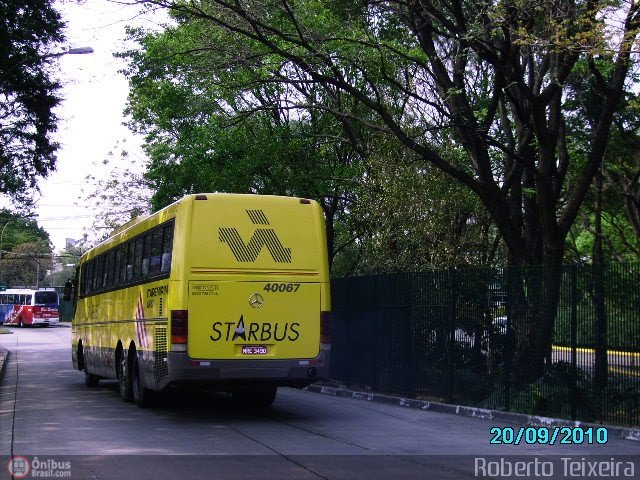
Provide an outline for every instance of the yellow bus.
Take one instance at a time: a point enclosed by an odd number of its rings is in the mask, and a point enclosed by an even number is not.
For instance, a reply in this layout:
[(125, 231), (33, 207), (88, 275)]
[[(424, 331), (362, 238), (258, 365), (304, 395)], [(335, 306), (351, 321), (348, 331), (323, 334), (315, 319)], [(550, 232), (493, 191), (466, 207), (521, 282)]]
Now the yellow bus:
[(73, 299), (72, 356), (74, 368), (84, 371), (86, 386), (95, 387), (101, 379), (118, 379), (121, 398), (146, 407), (155, 393), (168, 387), (187, 384), (206, 385), (231, 394), (236, 402), (266, 407), (273, 402), (278, 386), (302, 388), (319, 379), (328, 378), (330, 346), (329, 325), (330, 299), (327, 246), (324, 218), (319, 203), (308, 199), (272, 196), (206, 193), (190, 195), (145, 218), (135, 220), (123, 226), (108, 239), (82, 256), (73, 282), (69, 282), (64, 297)]

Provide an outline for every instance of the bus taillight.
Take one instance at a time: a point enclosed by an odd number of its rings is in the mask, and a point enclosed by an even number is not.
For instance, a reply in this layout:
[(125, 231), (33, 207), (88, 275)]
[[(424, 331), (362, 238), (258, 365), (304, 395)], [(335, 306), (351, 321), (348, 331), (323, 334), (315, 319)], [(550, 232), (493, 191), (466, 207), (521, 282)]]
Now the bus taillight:
[(320, 341), (322, 350), (331, 350), (331, 318), (331, 312), (325, 311), (321, 311), (320, 318)]
[(180, 344), (183, 345), (187, 343), (188, 329), (188, 310), (171, 310), (171, 341), (172, 345)]

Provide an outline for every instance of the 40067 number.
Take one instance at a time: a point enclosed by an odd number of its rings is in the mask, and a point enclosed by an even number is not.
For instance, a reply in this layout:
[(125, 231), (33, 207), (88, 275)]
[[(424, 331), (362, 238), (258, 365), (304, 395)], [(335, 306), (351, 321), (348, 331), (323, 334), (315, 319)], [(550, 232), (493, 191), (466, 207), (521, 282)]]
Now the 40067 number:
[(263, 290), (268, 292), (277, 293), (293, 293), (298, 291), (300, 287), (300, 283), (267, 283)]

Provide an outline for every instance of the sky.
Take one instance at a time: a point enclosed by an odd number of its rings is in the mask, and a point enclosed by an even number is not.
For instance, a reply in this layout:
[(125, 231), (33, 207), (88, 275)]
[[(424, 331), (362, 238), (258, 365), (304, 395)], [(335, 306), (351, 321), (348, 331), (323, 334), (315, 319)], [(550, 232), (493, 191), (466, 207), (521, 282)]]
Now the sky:
[(66, 238), (81, 239), (86, 230), (91, 235), (91, 226), (94, 217), (93, 210), (86, 206), (86, 192), (92, 191), (93, 184), (87, 181), (87, 176), (91, 174), (101, 177), (109, 176), (110, 171), (101, 162), (125, 140), (128, 149), (134, 158), (145, 158), (140, 149), (142, 139), (135, 136), (123, 125), (128, 86), (126, 79), (118, 72), (124, 65), (123, 61), (113, 57), (113, 53), (127, 48), (124, 38), (126, 25), (157, 27), (158, 16), (138, 16), (136, 8), (104, 0), (87, 0), (79, 3), (67, 0), (55, 2), (67, 25), (67, 47), (92, 47), (95, 53), (82, 55), (65, 55), (59, 58), (60, 77), (63, 84), (62, 90), (63, 104), (56, 110), (60, 120), (56, 139), (61, 145), (58, 155), (57, 171), (39, 182), (41, 194), (37, 196), (36, 218), (39, 225), (49, 232), (55, 252), (64, 248)]

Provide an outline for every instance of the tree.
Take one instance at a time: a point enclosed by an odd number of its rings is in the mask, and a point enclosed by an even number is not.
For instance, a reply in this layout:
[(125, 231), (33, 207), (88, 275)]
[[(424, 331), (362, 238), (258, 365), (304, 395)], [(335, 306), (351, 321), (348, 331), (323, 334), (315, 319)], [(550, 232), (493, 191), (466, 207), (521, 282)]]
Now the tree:
[[(354, 127), (348, 130), (333, 116), (318, 110), (290, 109), (287, 104), (291, 95), (315, 104), (318, 91), (305, 85), (292, 93), (285, 84), (263, 84), (262, 80), (269, 67), (266, 59), (243, 62), (230, 72), (224, 65), (228, 59), (214, 55), (202, 56), (182, 55), (181, 50), (195, 43), (203, 34), (222, 35), (216, 42), (227, 43), (223, 32), (211, 30), (209, 25), (196, 22), (182, 22), (160, 34), (132, 30), (130, 35), (144, 47), (123, 54), (132, 62), (127, 72), (131, 86), (128, 109), (132, 117), (130, 127), (146, 136), (145, 150), (150, 159), (145, 177), (154, 193), (150, 200), (155, 211), (189, 193), (212, 191), (300, 196), (318, 200), (325, 212), (330, 261), (344, 239), (334, 229), (353, 198), (352, 188), (361, 170), (362, 150), (354, 150), (352, 138), (360, 134)], [(349, 109), (348, 100), (334, 94), (333, 103)], [(233, 46), (244, 52), (245, 45)], [(212, 75), (219, 78), (220, 82), (212, 82)]]
[(39, 286), (46, 276), (48, 270), (51, 270), (53, 264), (51, 254), (52, 254), (50, 246), (43, 242), (31, 242), (18, 245), (10, 252), (4, 258), (2, 265), (4, 280), (11, 286), (34, 287)]
[(0, 193), (5, 193), (23, 201), (27, 200), (39, 177), (44, 177), (55, 168), (57, 144), (51, 137), (56, 128), (57, 119), (53, 109), (61, 102), (57, 92), (61, 85), (53, 78), (50, 63), (55, 56), (50, 52), (64, 40), (62, 32), (64, 25), (51, 0), (32, 0), (26, 1), (8, 0), (0, 3)]
[(352, 234), (357, 240), (338, 253), (333, 273), (339, 276), (385, 272), (438, 270), (453, 267), (486, 267), (504, 265), (503, 245), (491, 219), (475, 197), (467, 195), (462, 185), (448, 181), (444, 173), (430, 165), (425, 165), (418, 161), (398, 143), (380, 140), (374, 144), (376, 152), (367, 160), (367, 173), (362, 182), (357, 201), (353, 203), (350, 210)]
[(38, 242), (49, 244), (50, 240), (48, 232), (39, 226), (36, 221), (28, 216), (24, 216), (11, 212), (6, 209), (0, 209), (0, 231), (2, 231), (2, 245), (0, 245), (0, 250), (2, 250), (1, 258), (9, 251), (10, 251), (17, 245), (25, 243)]
[[(10, 285), (19, 285), (26, 286), (36, 282), (36, 275), (41, 281), (46, 274), (47, 269), (51, 269), (51, 251), (49, 234), (43, 228), (39, 227), (34, 219), (27, 217), (2, 209), (0, 215), (1, 244), (0, 249), (0, 279)], [(43, 268), (39, 272), (38, 265)]]
[[(625, 90), (639, 27), (640, 4), (633, 2), (601, 2), (593, 0), (507, 1), (454, 0), (449, 2), (364, 1), (320, 2), (313, 0), (291, 1), (183, 1), (157, 0), (144, 2), (170, 8), (180, 16), (207, 22), (236, 36), (240, 40), (260, 45), (278, 65), (288, 64), (286, 78), (276, 71), (276, 79), (294, 84), (320, 85), (327, 92), (342, 91), (378, 117), (374, 127), (385, 132), (475, 194), (494, 221), (506, 245), (509, 266), (544, 265), (548, 273), (543, 284), (525, 286), (514, 281), (511, 297), (529, 305), (514, 319), (517, 336), (516, 365), (524, 382), (541, 376), (545, 358), (550, 358), (552, 333), (559, 294), (560, 266), (564, 258), (565, 240), (606, 151), (611, 124)], [(580, 105), (568, 111), (563, 101), (572, 89), (567, 78), (578, 73), (589, 79), (588, 88), (599, 103), (594, 123), (587, 125), (588, 151), (574, 154), (570, 118), (584, 110)], [(453, 139), (457, 147), (454, 152), (437, 149), (443, 138)], [(577, 72), (581, 59), (588, 69)], [(458, 153), (460, 149), (468, 155), (462, 162)], [(200, 51), (212, 48), (211, 44), (202, 43)], [(361, 118), (371, 125), (371, 116)]]
[(73, 244), (69, 243), (55, 256), (55, 260), (51, 273), (45, 282), (54, 286), (61, 286), (65, 285), (66, 281), (74, 278), (76, 268), (81, 257), (90, 247), (85, 237), (82, 241)]
[(81, 199), (83, 204), (91, 206), (95, 216), (89, 234), (86, 234), (85, 242), (98, 243), (107, 238), (118, 227), (139, 216), (148, 214), (150, 210), (150, 201), (152, 193), (142, 173), (141, 158), (130, 154), (125, 142), (117, 142), (113, 150), (109, 152), (107, 157), (98, 163), (94, 162), (95, 167), (94, 172), (86, 177), (86, 186), (81, 189)]

